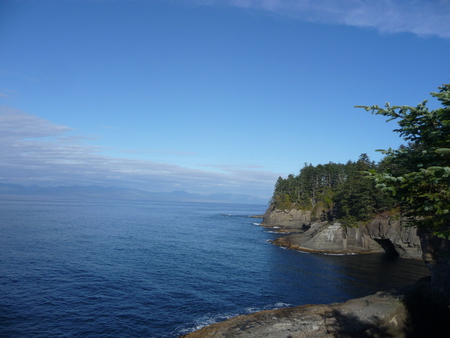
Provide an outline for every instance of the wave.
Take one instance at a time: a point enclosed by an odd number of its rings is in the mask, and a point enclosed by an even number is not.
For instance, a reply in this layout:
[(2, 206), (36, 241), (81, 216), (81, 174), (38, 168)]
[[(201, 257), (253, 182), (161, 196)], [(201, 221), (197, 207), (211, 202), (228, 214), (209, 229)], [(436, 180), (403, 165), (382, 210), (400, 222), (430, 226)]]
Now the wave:
[(254, 215), (249, 215), (237, 214), (233, 214), (230, 213), (226, 214), (220, 214), (221, 216), (226, 217), (231, 217), (248, 218), (262, 218), (262, 216), (260, 217), (258, 217)]
[(293, 305), (291, 304), (280, 302), (273, 304), (269, 304), (263, 307), (249, 307), (245, 308), (240, 311), (214, 314), (211, 313), (198, 318), (194, 322), (189, 325), (185, 327), (179, 327), (166, 337), (180, 336), (187, 334), (201, 329), (206, 326), (218, 323), (241, 315), (246, 315), (267, 310), (273, 310), (285, 307), (289, 307)]

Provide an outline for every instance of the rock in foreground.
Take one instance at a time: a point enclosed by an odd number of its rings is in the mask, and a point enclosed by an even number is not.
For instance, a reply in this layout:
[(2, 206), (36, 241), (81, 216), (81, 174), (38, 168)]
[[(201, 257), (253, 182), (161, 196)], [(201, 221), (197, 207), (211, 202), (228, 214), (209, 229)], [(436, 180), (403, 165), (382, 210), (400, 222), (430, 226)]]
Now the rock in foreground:
[(383, 335), (389, 334), (393, 337), (401, 337), (407, 320), (403, 303), (397, 296), (387, 293), (379, 293), (375, 295), (353, 300), (346, 303), (325, 305), (309, 305), (265, 311), (233, 318), (224, 322), (208, 326), (196, 332), (183, 336), (188, 338), (207, 337), (229, 337), (252, 338), (271, 337), (275, 338), (284, 337), (330, 337), (347, 335), (352, 336), (364, 335), (370, 333), (377, 333)]
[(277, 338), (284, 337), (288, 338), (343, 337), (435, 337), (445, 329), (448, 322), (441, 310), (424, 301), (429, 282), (423, 281), (415, 286), (403, 291), (382, 292), (366, 297), (351, 300), (347, 302), (325, 305), (308, 305), (264, 311), (248, 315), (239, 316), (204, 328), (180, 337), (189, 338), (221, 337), (230, 338)]

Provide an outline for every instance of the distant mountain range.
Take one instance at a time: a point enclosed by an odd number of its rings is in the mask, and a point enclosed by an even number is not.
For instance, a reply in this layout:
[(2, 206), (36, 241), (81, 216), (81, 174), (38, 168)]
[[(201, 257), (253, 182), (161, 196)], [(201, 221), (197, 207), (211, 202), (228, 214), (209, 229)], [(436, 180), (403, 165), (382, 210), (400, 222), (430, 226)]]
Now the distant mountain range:
[(26, 196), (42, 197), (79, 198), (119, 199), (132, 200), (176, 201), (208, 202), (227, 203), (252, 204), (268, 204), (268, 199), (247, 195), (239, 194), (223, 193), (205, 194), (189, 193), (185, 191), (159, 192), (149, 192), (136, 189), (121, 188), (115, 187), (87, 186), (71, 186), (43, 187), (35, 185), (27, 187), (15, 184), (6, 184), (0, 183), (0, 196), (9, 196), (13, 197)]

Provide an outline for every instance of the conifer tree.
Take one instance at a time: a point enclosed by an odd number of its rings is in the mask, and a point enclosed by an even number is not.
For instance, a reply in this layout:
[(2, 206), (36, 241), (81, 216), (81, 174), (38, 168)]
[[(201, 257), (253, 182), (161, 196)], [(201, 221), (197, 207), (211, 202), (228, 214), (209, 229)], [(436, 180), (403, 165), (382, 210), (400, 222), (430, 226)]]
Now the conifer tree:
[(378, 172), (374, 169), (369, 170), (370, 176), (374, 178), (379, 187), (392, 193), (400, 202), (407, 216), (411, 217), (413, 222), (421, 228), (432, 232), (446, 238), (450, 237), (450, 166), (450, 84), (444, 84), (440, 89), (440, 93), (430, 93), (442, 103), (442, 108), (430, 111), (426, 105), (426, 100), (416, 107), (404, 106), (391, 106), (388, 102), (383, 109), (377, 106), (359, 106), (375, 114), (389, 117), (388, 121), (398, 120), (399, 128), (394, 131), (399, 133), (409, 144), (396, 150), (391, 149), (381, 150), (385, 155), (386, 172)]

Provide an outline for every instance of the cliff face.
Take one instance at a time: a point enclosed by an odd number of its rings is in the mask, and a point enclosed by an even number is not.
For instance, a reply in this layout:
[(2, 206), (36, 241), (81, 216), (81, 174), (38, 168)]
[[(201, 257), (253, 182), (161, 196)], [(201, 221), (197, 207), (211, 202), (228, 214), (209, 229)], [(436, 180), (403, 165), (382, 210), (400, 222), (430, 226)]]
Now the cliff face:
[(356, 227), (345, 227), (337, 222), (311, 222), (311, 212), (298, 210), (279, 210), (271, 206), (264, 215), (262, 226), (275, 229), (280, 232), (287, 232), (293, 234), (274, 240), (274, 244), (292, 249), (317, 252), (348, 253), (366, 253), (385, 252), (407, 258), (421, 259), (420, 239), (417, 233), (417, 229), (413, 227), (402, 227), (400, 220), (384, 215), (379, 215), (367, 224)]
[(302, 228), (310, 224), (311, 220), (311, 211), (305, 211), (296, 209), (286, 210), (280, 210), (271, 205), (266, 211), (263, 216), (262, 226), (273, 227), (281, 227), (284, 229), (291, 229), (294, 231)]
[(403, 227), (401, 221), (397, 219), (393, 219), (385, 215), (379, 215), (371, 221), (366, 227), (369, 236), (380, 244), (388, 252), (392, 252), (393, 249), (399, 256), (409, 258), (422, 259), (421, 241), (416, 227)]

